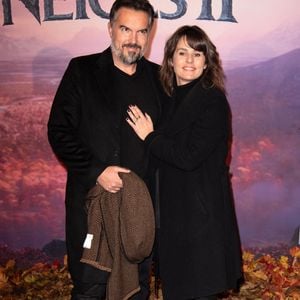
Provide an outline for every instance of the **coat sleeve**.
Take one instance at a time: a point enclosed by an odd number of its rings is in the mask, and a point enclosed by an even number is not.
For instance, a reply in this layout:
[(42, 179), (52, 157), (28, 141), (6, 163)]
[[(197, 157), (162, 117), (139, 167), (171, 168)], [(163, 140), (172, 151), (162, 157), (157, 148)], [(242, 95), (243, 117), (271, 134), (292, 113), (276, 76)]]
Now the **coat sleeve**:
[(149, 135), (147, 137), (145, 141), (152, 154), (161, 160), (178, 168), (188, 171), (196, 168), (221, 144), (228, 138), (228, 132), (229, 110), (225, 96), (208, 100), (205, 108), (202, 113), (197, 113), (195, 118), (189, 125), (188, 129), (183, 132), (188, 136), (182, 140), (177, 137), (184, 133), (179, 132), (175, 135), (166, 135), (163, 131), (159, 132), (153, 132)]
[(95, 183), (97, 178), (107, 166), (102, 162), (97, 160), (93, 155), (89, 149), (80, 138), (79, 130), (82, 114), (81, 115), (82, 96), (79, 84), (80, 82), (80, 73), (78, 69), (78, 63), (73, 59), (66, 70), (59, 86), (53, 102), (48, 123), (48, 136), (49, 142), (54, 152), (58, 158), (66, 167), (68, 171), (80, 173), (86, 181)]

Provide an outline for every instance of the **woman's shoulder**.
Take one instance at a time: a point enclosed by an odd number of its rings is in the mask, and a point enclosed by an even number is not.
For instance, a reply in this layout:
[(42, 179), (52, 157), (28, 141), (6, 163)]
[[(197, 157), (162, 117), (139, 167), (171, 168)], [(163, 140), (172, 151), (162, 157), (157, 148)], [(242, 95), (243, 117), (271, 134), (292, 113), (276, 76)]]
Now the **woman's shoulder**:
[(193, 101), (193, 103), (198, 103), (200, 106), (210, 104), (215, 104), (219, 103), (220, 104), (222, 103), (227, 105), (227, 98), (224, 92), (222, 91), (218, 88), (213, 86), (214, 87), (203, 87), (203, 86), (199, 84), (194, 88), (191, 96), (197, 101)]
[(206, 87), (202, 85), (198, 85), (199, 91), (201, 91), (202, 94), (207, 96), (208, 97), (224, 99), (226, 99), (226, 95), (225, 94), (222, 90), (215, 86), (207, 87)]

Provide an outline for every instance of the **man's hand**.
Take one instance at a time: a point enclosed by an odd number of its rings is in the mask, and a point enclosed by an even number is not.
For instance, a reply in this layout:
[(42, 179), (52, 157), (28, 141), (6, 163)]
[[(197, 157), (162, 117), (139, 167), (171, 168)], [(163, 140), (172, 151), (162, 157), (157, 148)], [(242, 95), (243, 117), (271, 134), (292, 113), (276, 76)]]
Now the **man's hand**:
[(126, 173), (130, 173), (130, 170), (121, 167), (115, 166), (109, 166), (101, 173), (97, 179), (97, 181), (105, 190), (109, 192), (114, 193), (118, 192), (123, 186), (123, 183), (118, 173), (121, 172)]

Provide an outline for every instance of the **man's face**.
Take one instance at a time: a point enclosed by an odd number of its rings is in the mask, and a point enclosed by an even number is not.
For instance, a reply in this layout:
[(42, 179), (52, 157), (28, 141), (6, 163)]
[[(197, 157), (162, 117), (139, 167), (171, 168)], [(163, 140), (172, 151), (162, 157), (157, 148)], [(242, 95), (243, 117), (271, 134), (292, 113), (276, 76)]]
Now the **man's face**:
[(112, 23), (109, 23), (108, 28), (112, 43), (111, 44), (112, 51), (113, 57), (115, 64), (122, 64), (129, 65), (134, 64), (143, 56), (147, 46), (149, 37), (149, 19), (148, 14), (142, 11), (137, 11), (132, 9), (124, 8), (120, 8), (117, 12), (115, 18)]

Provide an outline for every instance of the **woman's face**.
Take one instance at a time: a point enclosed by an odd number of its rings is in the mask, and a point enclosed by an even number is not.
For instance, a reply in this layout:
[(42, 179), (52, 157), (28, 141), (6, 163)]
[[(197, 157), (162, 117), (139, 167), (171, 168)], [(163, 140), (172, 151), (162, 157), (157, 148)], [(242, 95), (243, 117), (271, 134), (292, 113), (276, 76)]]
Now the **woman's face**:
[(204, 53), (193, 49), (188, 44), (185, 37), (183, 37), (179, 40), (176, 48), (171, 62), (175, 73), (176, 81), (178, 86), (186, 84), (198, 78), (202, 75), (203, 71), (207, 66), (205, 61), (205, 57)]

